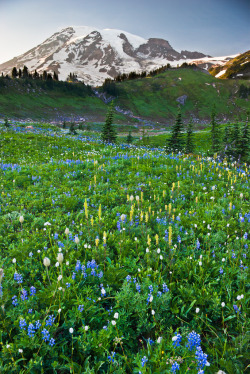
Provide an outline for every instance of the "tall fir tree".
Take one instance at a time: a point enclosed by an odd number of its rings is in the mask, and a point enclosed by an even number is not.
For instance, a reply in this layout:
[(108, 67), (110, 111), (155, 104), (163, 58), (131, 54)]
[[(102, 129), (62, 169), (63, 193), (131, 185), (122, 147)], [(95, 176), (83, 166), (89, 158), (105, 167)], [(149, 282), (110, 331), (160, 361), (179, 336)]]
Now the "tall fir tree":
[(130, 144), (133, 142), (133, 137), (131, 133), (131, 131), (129, 131), (129, 133), (127, 137), (127, 143)]
[(233, 125), (233, 129), (232, 130), (233, 134), (232, 145), (232, 154), (235, 159), (238, 160), (241, 152), (241, 138), (240, 127), (238, 122), (237, 119)]
[(35, 69), (35, 72), (33, 74), (33, 78), (35, 79), (39, 79), (39, 74)]
[(172, 127), (171, 136), (169, 140), (167, 141), (166, 150), (168, 152), (172, 152), (176, 153), (181, 152), (183, 151), (185, 147), (185, 143), (183, 131), (184, 130), (182, 122), (181, 111), (179, 107), (175, 123)]
[(194, 123), (190, 122), (187, 127), (186, 141), (186, 145), (185, 152), (189, 154), (194, 152), (194, 143), (193, 128), (193, 124)]
[(212, 150), (213, 154), (217, 153), (219, 152), (221, 147), (220, 136), (220, 129), (218, 124), (216, 121), (215, 109), (214, 111), (213, 109), (211, 116), (211, 136)]
[(114, 107), (114, 102), (112, 101), (108, 109), (104, 126), (102, 132), (102, 140), (103, 142), (114, 143), (116, 142), (116, 133), (113, 125)]
[(250, 138), (249, 129), (249, 125), (248, 121), (246, 121), (242, 129), (241, 142), (240, 150), (241, 148), (241, 158), (243, 162), (245, 162), (250, 163)]
[(27, 66), (25, 66), (23, 67), (22, 76), (24, 78), (28, 78), (29, 76), (29, 74)]
[(10, 128), (10, 126), (7, 116), (4, 120), (4, 125), (6, 128), (6, 129)]
[(18, 78), (22, 78), (22, 71), (19, 67), (18, 74)]
[(231, 152), (231, 126), (228, 124), (225, 128), (224, 133), (224, 137), (223, 142), (224, 152), (226, 156), (230, 156)]
[(18, 72), (16, 68), (17, 67), (13, 67), (11, 74), (11, 75), (13, 79), (17, 78), (18, 74)]

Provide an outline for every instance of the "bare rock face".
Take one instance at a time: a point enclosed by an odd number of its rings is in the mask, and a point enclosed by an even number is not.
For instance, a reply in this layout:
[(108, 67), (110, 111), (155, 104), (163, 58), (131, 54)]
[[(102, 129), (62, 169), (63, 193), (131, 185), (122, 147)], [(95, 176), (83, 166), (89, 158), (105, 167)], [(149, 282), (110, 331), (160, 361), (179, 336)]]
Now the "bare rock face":
[(14, 66), (18, 69), (26, 65), (31, 73), (36, 70), (40, 73), (44, 71), (51, 72), (56, 71), (59, 75), (59, 80), (65, 80), (70, 72), (76, 74), (79, 80), (83, 80), (86, 83), (94, 86), (102, 84), (106, 78), (113, 78), (119, 74), (126, 73), (135, 72), (149, 71), (170, 63), (172, 66), (176, 66), (180, 60), (189, 62), (191, 58), (197, 58), (207, 57), (203, 54), (198, 52), (181, 51), (180, 53), (174, 50), (167, 40), (156, 38), (151, 38), (147, 40), (141, 37), (119, 30), (109, 29), (99, 30), (92, 27), (84, 26), (80, 27), (68, 27), (54, 34), (38, 46), (17, 57), (0, 65), (0, 73), (9, 74)]

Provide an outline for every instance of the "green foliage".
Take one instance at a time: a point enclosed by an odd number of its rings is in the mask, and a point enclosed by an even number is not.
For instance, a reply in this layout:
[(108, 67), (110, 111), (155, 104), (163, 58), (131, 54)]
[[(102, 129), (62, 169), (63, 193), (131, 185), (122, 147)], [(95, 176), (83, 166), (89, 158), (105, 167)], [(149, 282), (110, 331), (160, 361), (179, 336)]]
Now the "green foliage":
[[(248, 361), (249, 323), (248, 315), (249, 303), (247, 251), (249, 247), (249, 169), (248, 165), (236, 165), (229, 160), (212, 159), (202, 155), (203, 148), (209, 144), (210, 132), (194, 133), (195, 144), (201, 155), (168, 155), (163, 151), (142, 147), (105, 144), (85, 136), (71, 136), (55, 127), (33, 123), (33, 129), (26, 129), (27, 123), (14, 123), (11, 133), (0, 127), (1, 137), (0, 255), (0, 372), (4, 374), (57, 373), (118, 373), (169, 374), (175, 361), (180, 367), (179, 373), (197, 374), (196, 349), (190, 350), (187, 346), (189, 333), (195, 331), (200, 337), (200, 345), (210, 365), (201, 369), (207, 374), (217, 373), (220, 369), (230, 374), (247, 372)], [(181, 335), (181, 341), (175, 346), (176, 333)], [(244, 132), (240, 127), (240, 140)], [(49, 340), (43, 337), (49, 333)]]
[(115, 129), (113, 125), (114, 109), (114, 102), (112, 101), (109, 106), (106, 117), (105, 124), (104, 124), (101, 137), (103, 142), (111, 143), (115, 143), (116, 141), (116, 134)]
[(8, 129), (9, 127), (10, 129), (10, 126), (9, 121), (7, 117), (5, 117), (4, 122), (4, 127)]
[(126, 140), (128, 144), (131, 144), (132, 143), (134, 139), (131, 133), (131, 132), (130, 130)]
[(181, 112), (179, 107), (179, 109), (175, 123), (172, 127), (171, 131), (171, 135), (170, 139), (168, 139), (166, 147), (166, 151), (168, 152), (172, 152), (176, 153), (181, 152), (183, 151), (185, 146), (184, 143), (185, 142), (183, 133), (184, 127), (182, 123)]

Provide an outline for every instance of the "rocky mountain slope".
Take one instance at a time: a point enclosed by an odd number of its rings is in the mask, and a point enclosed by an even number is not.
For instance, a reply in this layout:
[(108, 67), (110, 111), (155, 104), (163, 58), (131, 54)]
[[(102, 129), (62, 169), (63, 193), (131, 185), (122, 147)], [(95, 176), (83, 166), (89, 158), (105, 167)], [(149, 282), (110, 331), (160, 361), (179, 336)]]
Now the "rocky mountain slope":
[(146, 39), (121, 30), (109, 29), (100, 30), (93, 27), (84, 26), (80, 27), (68, 27), (56, 33), (39, 45), (19, 56), (0, 65), (0, 72), (9, 73), (15, 65), (18, 69), (26, 65), (31, 73), (36, 69), (39, 73), (45, 70), (58, 72), (60, 80), (66, 80), (70, 72), (76, 74), (79, 80), (83, 80), (87, 84), (96, 86), (102, 84), (106, 78), (112, 78), (121, 73), (148, 71), (158, 68), (169, 63), (173, 66), (180, 65), (184, 62), (190, 62), (195, 59), (200, 59), (206, 57), (203, 53), (197, 52), (184, 51), (178, 52), (172, 48), (167, 40), (155, 38)]
[(250, 79), (250, 51), (246, 52), (238, 55), (234, 58), (222, 65), (212, 67), (209, 71), (210, 73), (211, 74), (217, 78), (225, 79), (227, 78)]

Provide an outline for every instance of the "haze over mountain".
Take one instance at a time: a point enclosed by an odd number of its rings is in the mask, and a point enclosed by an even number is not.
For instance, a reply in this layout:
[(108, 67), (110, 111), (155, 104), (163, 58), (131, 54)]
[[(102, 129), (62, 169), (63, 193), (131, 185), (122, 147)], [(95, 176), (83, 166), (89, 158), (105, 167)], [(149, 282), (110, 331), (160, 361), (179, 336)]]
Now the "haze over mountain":
[(19, 56), (0, 65), (0, 72), (9, 73), (15, 65), (18, 69), (26, 65), (31, 73), (35, 70), (42, 72), (43, 70), (58, 72), (60, 80), (66, 80), (70, 72), (76, 74), (79, 80), (83, 80), (86, 84), (95, 85), (102, 84), (105, 78), (112, 78), (116, 76), (120, 73), (128, 73), (132, 71), (140, 72), (145, 70), (149, 71), (170, 63), (173, 67), (186, 61), (189, 62), (195, 59), (210, 57), (200, 52), (183, 51), (179, 52), (173, 49), (169, 42), (163, 39), (155, 38), (145, 39), (141, 37), (121, 30), (111, 29), (105, 29), (101, 30), (93, 27), (85, 26), (79, 26), (77, 27), (68, 27), (56, 33), (39, 45)]

